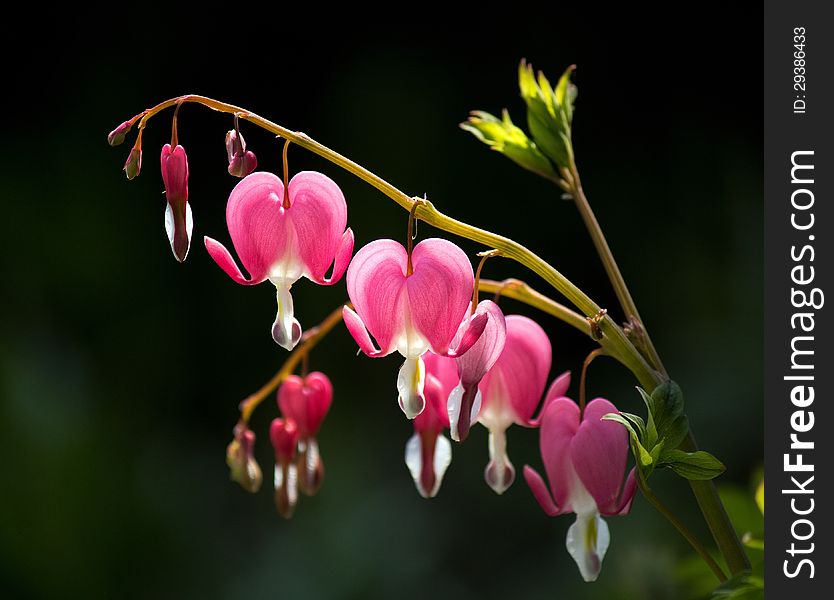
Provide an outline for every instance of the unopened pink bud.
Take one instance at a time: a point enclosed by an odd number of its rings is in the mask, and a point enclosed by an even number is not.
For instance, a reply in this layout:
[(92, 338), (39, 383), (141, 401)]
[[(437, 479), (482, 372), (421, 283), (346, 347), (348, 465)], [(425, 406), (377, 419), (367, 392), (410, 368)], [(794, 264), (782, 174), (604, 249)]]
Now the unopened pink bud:
[(285, 463), (292, 462), (295, 457), (297, 445), (299, 438), (299, 431), (295, 422), (291, 419), (283, 419), (277, 418), (272, 421), (270, 428), (270, 438), (275, 451), (276, 458), (276, 462)]
[(242, 178), (253, 172), (257, 166), (257, 159), (254, 153), (246, 150), (246, 146), (244, 138), (238, 131), (233, 129), (227, 133), (225, 142), (229, 164), (228, 169), (229, 174)]
[(131, 180), (139, 175), (141, 169), (142, 159), (142, 152), (140, 148), (134, 147), (131, 150), (123, 168), (128, 179)]
[(125, 141), (125, 137), (132, 127), (132, 123), (129, 121), (125, 121), (115, 129), (109, 133), (107, 138), (110, 146), (114, 147), (120, 145)]
[(165, 225), (172, 251), (178, 261), (183, 262), (188, 254), (193, 226), (193, 219), (190, 207), (188, 203), (188, 178), (189, 172), (187, 156), (183, 145), (178, 145), (173, 148), (167, 144), (163, 146), (161, 157), (161, 170), (164, 183), (167, 202), (165, 217)]
[(298, 499), (298, 468), (294, 461), (299, 437), (299, 432), (298, 428), (293, 420), (276, 418), (272, 422), (270, 428), (270, 437), (275, 450), (276, 460), (274, 472), (275, 505), (278, 512), (282, 517), (289, 519), (292, 515)]

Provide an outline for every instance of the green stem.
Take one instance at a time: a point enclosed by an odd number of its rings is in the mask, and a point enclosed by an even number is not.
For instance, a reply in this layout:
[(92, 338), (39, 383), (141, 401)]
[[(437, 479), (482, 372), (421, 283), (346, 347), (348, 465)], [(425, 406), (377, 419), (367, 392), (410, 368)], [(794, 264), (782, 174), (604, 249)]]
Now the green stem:
[[(713, 537), (732, 574), (737, 574), (751, 569), (751, 563), (721, 500), (713, 481), (702, 481), (690, 480), (689, 483), (701, 511)], [(679, 448), (687, 452), (694, 452), (698, 450), (698, 446), (693, 435), (690, 431)]]
[[(406, 210), (414, 211), (415, 217), (440, 229), (483, 244), (501, 251), (502, 255), (526, 266), (541, 277), (562, 294), (587, 317), (597, 316), (601, 308), (562, 274), (530, 250), (510, 239), (464, 223), (445, 215), (436, 209), (432, 203), (423, 199), (410, 197), (380, 177), (349, 159), (312, 139), (304, 133), (292, 131), (242, 108), (199, 95), (186, 95), (165, 101), (137, 115), (132, 121), (139, 120), (140, 135), (148, 120), (161, 111), (181, 103), (190, 102), (199, 103), (219, 112), (233, 114), (298, 145), (320, 156), (360, 178), (379, 190)], [(625, 365), (647, 389), (653, 389), (651, 382), (657, 382), (657, 374), (646, 362), (620, 328), (610, 317), (606, 316), (599, 324), (604, 338), (599, 342), (613, 356)]]
[(701, 557), (720, 581), (723, 582), (727, 580), (726, 575), (710, 554), (697, 538), (685, 525), (653, 492), (648, 486), (641, 470), (637, 467), (636, 472), (637, 484), (644, 496), (654, 508), (664, 516), (690, 544)]
[[(657, 368), (663, 379), (668, 378), (664, 366), (640, 317), (639, 312), (593, 212), (583, 190), (576, 165), (572, 162), (570, 170), (563, 171), (578, 209), (600, 256), (619, 301), (628, 318), (634, 318), (640, 326), (644, 349), (651, 363)], [(689, 480), (690, 485), (699, 507), (714, 539), (731, 572), (734, 574), (751, 569), (749, 559), (712, 481), (701, 481)], [(699, 449), (691, 432), (680, 446), (684, 451), (693, 452)]]
[[(627, 321), (634, 319), (642, 326), (643, 324), (635, 303), (599, 224), (584, 192), (576, 165), (572, 162), (570, 170), (564, 173), (568, 182), (571, 195), (591, 237), (621, 306), (624, 312)], [(650, 362), (661, 374), (666, 375), (666, 371), (658, 354), (644, 326), (645, 338), (645, 348)]]

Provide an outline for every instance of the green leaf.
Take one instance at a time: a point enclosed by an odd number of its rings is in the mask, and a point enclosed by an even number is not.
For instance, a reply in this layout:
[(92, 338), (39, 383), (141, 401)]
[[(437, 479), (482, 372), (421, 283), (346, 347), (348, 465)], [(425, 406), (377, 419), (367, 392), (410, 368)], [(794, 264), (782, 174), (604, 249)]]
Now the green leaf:
[(764, 579), (758, 574), (747, 572), (734, 576), (715, 589), (710, 597), (710, 600), (760, 600), (764, 598)]
[[(570, 120), (565, 108), (558, 100), (557, 94), (544, 74), (540, 72), (536, 78), (532, 66), (522, 60), (519, 66), (519, 86), (521, 95), (527, 106), (527, 122), (531, 136), (542, 152), (560, 167), (568, 168), (573, 161), (573, 152), (570, 134)], [(565, 100), (570, 94), (567, 88), (559, 94)]]
[(670, 423), (683, 414), (684, 404), (682, 392), (677, 384), (673, 381), (668, 381), (661, 384), (653, 391), (651, 396), (653, 401), (655, 416), (659, 428), (662, 423)]
[(689, 453), (674, 449), (670, 449), (663, 453), (663, 462), (658, 466), (668, 466), (679, 475), (690, 480), (709, 480), (719, 475), (725, 471), (725, 466), (717, 459), (706, 451), (700, 451)]
[(631, 437), (639, 441), (639, 436), (632, 423), (623, 413), (607, 413), (600, 419), (614, 421), (623, 425), (628, 431)]
[(659, 439), (658, 430), (656, 426), (654, 398), (643, 389), (639, 387), (637, 388), (643, 399), (648, 411), (648, 418), (646, 426), (646, 436), (643, 441), (647, 447), (652, 448), (656, 445)]
[(522, 167), (548, 179), (554, 179), (558, 177), (553, 165), (537, 146), (520, 128), (513, 124), (508, 113), (505, 109), (500, 119), (484, 111), (473, 111), (468, 120), (460, 125), (461, 128), (471, 133), (494, 150), (503, 154)]
[(630, 421), (636, 426), (637, 430), (638, 437), (641, 441), (645, 438), (646, 432), (646, 427), (643, 418), (638, 415), (620, 411), (622, 412), (618, 413)]

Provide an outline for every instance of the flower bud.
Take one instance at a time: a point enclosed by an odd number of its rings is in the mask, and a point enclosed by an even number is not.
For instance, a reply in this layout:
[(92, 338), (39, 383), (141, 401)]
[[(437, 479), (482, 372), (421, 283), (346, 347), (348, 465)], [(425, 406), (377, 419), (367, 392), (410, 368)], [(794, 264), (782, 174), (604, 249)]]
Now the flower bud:
[(168, 144), (164, 144), (161, 155), (161, 170), (164, 183), (167, 202), (165, 217), (165, 226), (173, 254), (179, 262), (183, 262), (188, 254), (193, 226), (193, 219), (190, 207), (188, 203), (188, 180), (189, 170), (186, 152), (182, 145), (178, 145), (173, 148)]
[(108, 143), (111, 147), (118, 146), (124, 142), (126, 134), (130, 131), (132, 124), (130, 121), (125, 121), (107, 135)]
[(141, 170), (142, 158), (142, 152), (141, 148), (133, 147), (131, 150), (123, 168), (128, 179), (131, 180), (138, 176)]
[(233, 129), (227, 133), (225, 141), (229, 164), (228, 169), (229, 174), (238, 177), (242, 178), (253, 172), (257, 166), (257, 159), (254, 153), (246, 150), (246, 146), (244, 138), (238, 131)]
[(298, 471), (294, 460), (299, 439), (299, 432), (294, 420), (277, 418), (272, 421), (270, 428), (270, 436), (275, 452), (274, 484), (276, 509), (281, 516), (287, 519), (291, 517), (298, 499)]
[(255, 438), (255, 434), (242, 423), (238, 423), (234, 430), (235, 439), (228, 445), (226, 458), (227, 464), (230, 468), (231, 479), (240, 484), (243, 489), (251, 493), (259, 491), (262, 481), (262, 471), (253, 456)]
[(284, 415), (296, 423), (299, 432), (298, 455), (299, 488), (306, 495), (314, 495), (321, 486), (324, 475), (324, 468), (316, 438), (319, 429), (331, 406), (333, 395), (333, 387), (328, 377), (322, 372), (313, 372), (302, 378), (295, 375), (289, 376), (280, 387), (278, 393), (278, 405)]

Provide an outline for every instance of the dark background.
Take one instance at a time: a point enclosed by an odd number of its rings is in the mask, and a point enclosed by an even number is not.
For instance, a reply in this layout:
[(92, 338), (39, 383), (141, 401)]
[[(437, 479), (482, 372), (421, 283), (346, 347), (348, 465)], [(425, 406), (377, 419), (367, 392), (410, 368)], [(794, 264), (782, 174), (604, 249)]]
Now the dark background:
[[(170, 111), (152, 120), (146, 130), (143, 174), (129, 183), (120, 170), (134, 137), (117, 149), (107, 147), (105, 135), (120, 122), (166, 98), (193, 92), (237, 104), (321, 141), (454, 217), (519, 240), (548, 260), (620, 320), (615, 298), (575, 208), (549, 184), (521, 170), (456, 127), (471, 109), (509, 109), (518, 125), (525, 121), (515, 75), (522, 56), (554, 79), (573, 62), (579, 94), (574, 125), (575, 147), (586, 190), (664, 361), (684, 391), (694, 433), (729, 468), (720, 481), (746, 495), (762, 454), (761, 16), (703, 9), (686, 15), (523, 12), (408, 23), (373, 21), (329, 27), (307, 18), (249, 14), (206, 25), (193, 13), (171, 7), (164, 13), (107, 16), (100, 27), (79, 26), (71, 15), (10, 33), (14, 56), (0, 159), (3, 175), (3, 309), (0, 313), (0, 431), (6, 463), (0, 500), (0, 590), (14, 598), (476, 598), (687, 598), (696, 592), (679, 581), (689, 548), (640, 497), (630, 517), (608, 519), (613, 539), (598, 583), (584, 585), (563, 544), (572, 517), (546, 518), (519, 475), (525, 462), (540, 468), (536, 432), (511, 428), (508, 447), (520, 479), (500, 498), (483, 483), (487, 434), (481, 426), (459, 447), (437, 499), (420, 499), (403, 462), (403, 449), (412, 429), (397, 407), (394, 386), (399, 360), (355, 357), (356, 345), (340, 327), (313, 353), (310, 367), (328, 372), (337, 390), (333, 408), (319, 437), (328, 475), (319, 496), (302, 499), (293, 521), (282, 521), (272, 507), (268, 422), (278, 411), (270, 400), (252, 419), (266, 485), (255, 497), (229, 482), (223, 455), (237, 417), (237, 402), (266, 382), (287, 356), (268, 335), (276, 307), (271, 286), (239, 287), (217, 268), (200, 243), (204, 234), (228, 243), (224, 204), (236, 180), (227, 175), (223, 138), (232, 118), (189, 104), (180, 112), (180, 141), (189, 152), (195, 242), (184, 266), (174, 262), (164, 231), (158, 149), (170, 136)], [(291, 149), (290, 169), (321, 169), (343, 187), (358, 247), (378, 237), (405, 238), (406, 213), (366, 184), (298, 148)], [(555, 374), (570, 368), (577, 375), (592, 342), (566, 326), (505, 299), (504, 310), (532, 315), (551, 333)], [(589, 372), (589, 394), (609, 397), (621, 410), (644, 412), (632, 378), (616, 362), (599, 360)], [(297, 316), (307, 328), (345, 300), (344, 282), (327, 289), (303, 280), (293, 288)], [(709, 537), (685, 483), (663, 471), (652, 479), (655, 488), (705, 540)], [(262, 169), (279, 170), (281, 144), (246, 123), (242, 130)], [(545, 292), (546, 285), (517, 264), (493, 259), (484, 271), (487, 278), (520, 277)], [(484, 248), (456, 239), (471, 256)], [(439, 234), (421, 223), (420, 238)]]

